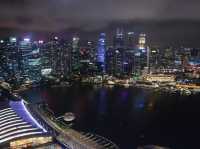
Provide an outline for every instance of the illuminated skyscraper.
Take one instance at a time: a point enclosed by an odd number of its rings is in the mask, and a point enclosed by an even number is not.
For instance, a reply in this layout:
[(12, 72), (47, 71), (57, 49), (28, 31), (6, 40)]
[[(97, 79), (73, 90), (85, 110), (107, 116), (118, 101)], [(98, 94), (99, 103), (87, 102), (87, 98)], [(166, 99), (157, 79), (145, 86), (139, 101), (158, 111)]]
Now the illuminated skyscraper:
[(20, 65), (21, 75), (22, 75), (24, 79), (30, 79), (32, 81), (39, 81), (41, 77), (41, 63), (40, 50), (37, 44), (31, 42), (29, 38), (25, 38), (24, 40), (19, 42), (20, 61)]
[(124, 30), (121, 28), (117, 28), (116, 33), (114, 39), (114, 48), (118, 49), (119, 48), (123, 48), (125, 44)]
[(16, 38), (12, 37), (14, 38), (9, 38), (13, 40), (5, 41), (4, 42), (0, 44), (0, 73), (1, 77), (5, 79), (6, 81), (16, 79), (19, 73), (19, 65), (18, 61), (19, 59), (18, 54), (18, 50)]
[(134, 72), (134, 50), (132, 49), (127, 49), (124, 51), (123, 66), (123, 73), (129, 75), (133, 74)]
[(79, 37), (75, 36), (74, 38), (73, 36), (72, 45), (71, 60), (71, 64), (72, 72), (78, 71), (79, 73), (80, 66), (79, 51), (80, 53), (79, 49), (80, 51), (79, 44), (79, 39), (80, 41)]
[(174, 49), (170, 47), (168, 48), (164, 49), (163, 48), (161, 52), (162, 52), (161, 56), (161, 60), (160, 64), (165, 68), (173, 68), (174, 66), (175, 57), (174, 54)]
[(71, 52), (69, 46), (66, 42), (58, 40), (59, 39), (55, 39), (51, 41), (43, 44), (40, 44), (41, 50), (42, 71), (42, 75), (46, 76), (47, 75), (51, 75), (51, 74), (55, 75), (59, 77), (63, 77), (69, 73), (70, 69), (70, 59), (71, 61), (70, 52)]
[(102, 73), (106, 72), (105, 71), (105, 59), (106, 45), (105, 41), (106, 35), (105, 33), (101, 33), (100, 36), (99, 41), (98, 39), (97, 52), (97, 63), (98, 71)]
[(19, 64), (21, 75), (22, 76), (28, 78), (29, 64), (29, 57), (32, 51), (32, 46), (30, 40), (30, 38), (28, 42), (28, 39), (27, 38), (19, 42), (19, 48), (20, 60)]
[(52, 60), (53, 62), (52, 53), (52, 47), (51, 49), (52, 45), (52, 42), (47, 42), (49, 43), (40, 44), (41, 54), (41, 64), (42, 62), (41, 74), (45, 76), (48, 75), (50, 75), (52, 71), (52, 62), (53, 64)]
[(135, 38), (136, 40), (134, 32), (129, 32), (127, 33), (126, 44), (127, 48), (132, 49), (135, 47)]
[(145, 50), (146, 48), (146, 34), (143, 34), (143, 33), (139, 35), (138, 48), (141, 50)]
[(9, 68), (10, 75), (9, 77), (14, 80), (15, 78), (15, 81), (18, 77), (19, 79), (19, 56), (18, 52), (17, 39), (15, 37), (11, 37), (8, 43), (7, 44), (5, 51), (6, 52), (5, 55), (7, 58), (7, 62), (6, 60), (7, 66), (6, 64), (7, 68), (8, 70)]
[(115, 63), (116, 61), (115, 56), (115, 52), (114, 48), (110, 47), (109, 47), (106, 52), (106, 73), (110, 75), (114, 75), (115, 73)]
[[(140, 35), (139, 33), (138, 47), (139, 48), (135, 49), (134, 64), (134, 72), (137, 74), (141, 74), (142, 72), (143, 69), (144, 71), (144, 68), (148, 68), (149, 64), (149, 59), (150, 53), (149, 48), (147, 51), (146, 38), (146, 34), (141, 33)], [(146, 69), (147, 70), (149, 69)]]
[(159, 49), (154, 47), (155, 48), (151, 48), (149, 52), (150, 52), (149, 55), (149, 68), (150, 72), (157, 72), (155, 71), (159, 68), (160, 62), (159, 63), (160, 58), (160, 50)]

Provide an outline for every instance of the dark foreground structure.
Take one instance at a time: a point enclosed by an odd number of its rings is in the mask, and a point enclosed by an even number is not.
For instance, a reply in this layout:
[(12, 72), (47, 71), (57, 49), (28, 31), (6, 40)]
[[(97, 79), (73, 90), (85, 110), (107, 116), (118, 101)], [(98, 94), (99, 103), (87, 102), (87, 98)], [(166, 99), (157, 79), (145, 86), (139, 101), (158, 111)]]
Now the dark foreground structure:
[(53, 141), (53, 137), (46, 131), (44, 127), (37, 122), (37, 121), (31, 114), (28, 110), (23, 100), (16, 100), (18, 101), (12, 100), (2, 100), (4, 101), (0, 101), (0, 148), (13, 148), (11, 149), (20, 148), (26, 148), (39, 147), (45, 145), (51, 144)]

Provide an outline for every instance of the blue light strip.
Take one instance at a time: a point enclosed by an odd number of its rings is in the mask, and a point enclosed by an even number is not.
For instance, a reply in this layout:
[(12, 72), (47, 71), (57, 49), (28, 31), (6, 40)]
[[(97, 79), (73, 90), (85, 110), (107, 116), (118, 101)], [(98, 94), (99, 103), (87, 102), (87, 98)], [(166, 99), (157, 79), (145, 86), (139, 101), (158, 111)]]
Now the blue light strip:
[(45, 132), (48, 132), (36, 121), (27, 109), (24, 104), (23, 100), (19, 101), (21, 102), (22, 107), (27, 114), (28, 114), (29, 118), (31, 118), (32, 121), (40, 128)]

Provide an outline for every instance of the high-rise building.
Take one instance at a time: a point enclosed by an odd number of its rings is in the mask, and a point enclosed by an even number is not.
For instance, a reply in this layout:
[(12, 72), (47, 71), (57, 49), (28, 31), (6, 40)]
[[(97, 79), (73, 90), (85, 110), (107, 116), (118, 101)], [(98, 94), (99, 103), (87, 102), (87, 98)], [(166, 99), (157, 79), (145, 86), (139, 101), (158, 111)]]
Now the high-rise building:
[(129, 75), (133, 74), (134, 72), (134, 57), (135, 59), (134, 54), (134, 50), (132, 49), (125, 49), (124, 53), (123, 66), (123, 73)]
[(158, 48), (150, 48), (152, 49), (148, 49), (150, 50), (149, 53), (149, 68), (150, 72), (155, 72), (159, 67), (160, 63), (159, 62), (160, 52)]
[(131, 75), (134, 71), (134, 50), (132, 49), (115, 49), (111, 47), (106, 51), (106, 72), (111, 75), (120, 76), (124, 74), (129, 75)]
[(138, 47), (138, 49), (143, 50), (147, 49), (146, 48), (146, 34), (141, 33), (139, 36)]
[(75, 36), (74, 38), (73, 36), (72, 45), (71, 60), (71, 66), (72, 72), (79, 72), (80, 70), (80, 57), (79, 59), (80, 55), (78, 54), (80, 54), (79, 39), (80, 41), (79, 37)]
[(49, 42), (47, 43), (40, 44), (41, 54), (41, 64), (42, 62), (41, 67), (42, 67), (41, 69), (41, 73), (43, 76), (50, 75), (52, 72), (53, 67), (52, 69), (53, 60), (52, 55), (53, 55), (52, 52), (52, 48), (51, 48), (53, 43)]
[(162, 56), (161, 61), (161, 65), (165, 68), (173, 68), (174, 66), (175, 59), (174, 55), (175, 57), (174, 53), (174, 49), (170, 47), (168, 48), (162, 50), (161, 58)]
[(113, 40), (114, 46), (115, 49), (121, 48), (124, 48), (125, 44), (125, 37), (123, 28), (117, 28), (116, 33), (114, 37), (114, 42)]
[(62, 64), (61, 62), (62, 70), (63, 72), (61, 73), (65, 76), (68, 75), (71, 71), (71, 51), (70, 47), (68, 43), (64, 42), (62, 48), (62, 55), (61, 53), (62, 62), (61, 60)]
[(136, 39), (135, 36), (134, 32), (128, 32), (127, 34), (126, 43), (126, 47), (130, 49), (134, 49), (135, 47), (136, 42), (135, 39)]
[(21, 73), (21, 75), (25, 80), (38, 81), (41, 79), (41, 63), (40, 50), (37, 45), (37, 44), (31, 42), (29, 38), (25, 38), (24, 40), (19, 42), (19, 47), (20, 61), (19, 65)]
[(115, 49), (115, 75), (120, 76), (124, 71), (124, 67), (123, 69), (124, 63), (123, 64), (124, 60), (124, 49), (120, 48), (119, 49)]
[(19, 41), (19, 46), (18, 44), (19, 49), (20, 61), (19, 60), (20, 73), (23, 78), (28, 78), (29, 64), (29, 58), (30, 54), (32, 51), (32, 46), (30, 41), (31, 40), (27, 38), (21, 41)]
[(139, 75), (140, 73), (141, 75), (142, 65), (142, 53), (139, 49), (135, 49), (134, 52), (134, 68), (133, 66), (134, 70), (134, 73)]
[(105, 71), (105, 59), (106, 45), (106, 40), (105, 42), (106, 38), (106, 34), (105, 33), (101, 33), (98, 41), (97, 50), (97, 62), (98, 72), (100, 73), (104, 73)]
[(145, 63), (147, 63), (146, 67), (147, 69), (147, 73), (150, 73), (150, 56), (151, 52), (149, 47), (147, 47), (146, 52), (147, 58), (147, 62)]
[(87, 44), (87, 48), (88, 48), (90, 52), (89, 51), (90, 57), (90, 63), (91, 63), (95, 64), (97, 56), (96, 58), (96, 47), (94, 46), (96, 46), (94, 42), (90, 41), (88, 41)]
[(59, 77), (63, 77), (70, 73), (71, 51), (70, 47), (66, 42), (62, 41), (57, 40), (59, 39), (54, 39), (49, 42), (42, 44), (40, 44), (41, 50), (42, 71), (42, 75), (55, 75)]
[(6, 80), (6, 81), (10, 80), (10, 79), (15, 77), (16, 74), (17, 76), (17, 70), (19, 70), (18, 63), (18, 49), (16, 43), (12, 43), (9, 41), (1, 40), (4, 41), (0, 43), (0, 64), (1, 62), (0, 69), (0, 76), (2, 80)]
[(9, 43), (8, 41), (6, 47), (4, 50), (5, 51), (4, 55), (6, 58), (6, 66), (9, 72), (9, 73), (8, 77), (13, 80), (18, 80), (20, 76), (19, 63), (19, 53), (18, 49), (17, 40), (15, 37), (10, 37)]
[(116, 62), (115, 57), (115, 51), (113, 47), (109, 47), (106, 52), (106, 73), (110, 75), (114, 75), (115, 73), (115, 60)]
[(135, 50), (134, 63), (134, 73), (139, 74), (143, 73), (142, 72), (143, 69), (144, 71), (144, 68), (148, 70), (149, 62), (149, 56), (150, 52), (147, 48), (146, 41), (146, 34), (142, 33), (140, 34), (139, 35), (138, 46)]

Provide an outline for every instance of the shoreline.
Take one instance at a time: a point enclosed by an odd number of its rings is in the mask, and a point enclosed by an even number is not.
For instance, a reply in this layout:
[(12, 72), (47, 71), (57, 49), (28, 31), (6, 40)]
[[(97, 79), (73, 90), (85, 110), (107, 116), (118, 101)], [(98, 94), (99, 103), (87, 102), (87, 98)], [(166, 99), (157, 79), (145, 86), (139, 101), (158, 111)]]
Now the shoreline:
[[(83, 82), (77, 82), (81, 85), (91, 85), (95, 87), (105, 87), (109, 88), (118, 87), (130, 88), (133, 87), (143, 89), (154, 90), (166, 92), (173, 93), (179, 93), (187, 95), (196, 94), (200, 93), (200, 85), (199, 88), (195, 89), (187, 87), (188, 88), (184, 88), (176, 87), (179, 85), (171, 85), (167, 84), (156, 86), (152, 84), (138, 83), (127, 84), (119, 83), (112, 84), (104, 83), (99, 83)], [(56, 84), (42, 85), (32, 86), (30, 85), (26, 87), (22, 86), (23, 87), (19, 87), (19, 89), (11, 91), (15, 94), (16, 94), (29, 90), (33, 88), (44, 87), (58, 88), (61, 87), (61, 88), (65, 87), (69, 87), (73, 85), (74, 83), (78, 83), (76, 82), (69, 83), (63, 82), (66, 84)]]

